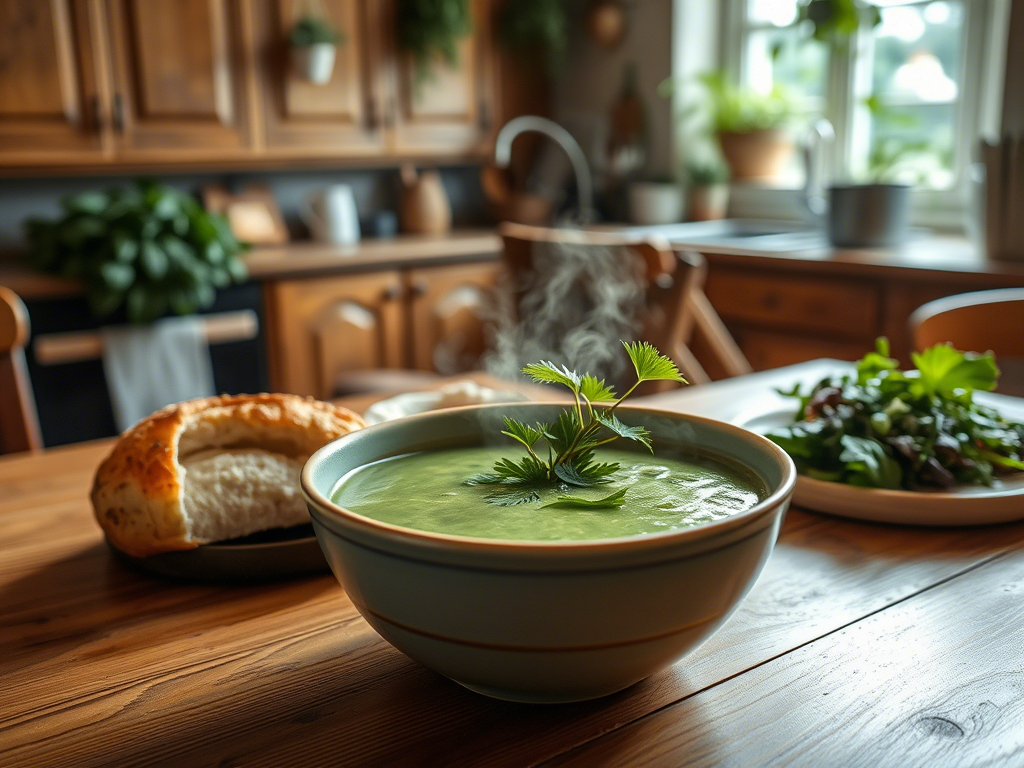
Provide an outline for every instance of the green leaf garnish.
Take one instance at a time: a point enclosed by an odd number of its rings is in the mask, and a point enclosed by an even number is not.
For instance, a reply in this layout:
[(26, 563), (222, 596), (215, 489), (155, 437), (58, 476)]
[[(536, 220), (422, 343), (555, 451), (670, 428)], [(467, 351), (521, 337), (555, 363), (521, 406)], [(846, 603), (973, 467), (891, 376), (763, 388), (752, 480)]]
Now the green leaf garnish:
[[(463, 482), (467, 485), (502, 486), (483, 497), (490, 503), (506, 506), (539, 500), (539, 489), (570, 486), (591, 487), (610, 482), (619, 464), (597, 462), (594, 449), (620, 438), (636, 441), (653, 451), (648, 430), (641, 426), (628, 426), (613, 412), (642, 382), (660, 380), (685, 382), (674, 363), (647, 342), (622, 343), (636, 371), (637, 381), (621, 397), (604, 381), (546, 360), (527, 365), (521, 371), (538, 383), (558, 384), (567, 387), (573, 395), (574, 407), (562, 411), (552, 423), (531, 425), (505, 417), (503, 434), (519, 443), (528, 454), (518, 460), (503, 458), (496, 462), (491, 471), (473, 476)], [(567, 506), (604, 507), (621, 506), (625, 497), (626, 488), (604, 499), (596, 501), (561, 495), (557, 502), (546, 506)], [(543, 442), (547, 448), (537, 448)]]
[(617, 436), (640, 442), (653, 453), (653, 449), (648, 430), (641, 426), (628, 426), (619, 420), (614, 413), (598, 413), (595, 416), (603, 425), (613, 431)]
[(676, 366), (667, 356), (663, 355), (653, 346), (646, 342), (638, 342), (632, 343), (622, 342), (634, 366), (638, 379), (638, 383), (646, 381), (667, 380), (686, 383)]
[(991, 354), (979, 355), (971, 353), (963, 353), (948, 345), (936, 345), (920, 353), (913, 353), (912, 358), (919, 372), (919, 377), (915, 383), (922, 393), (928, 395), (939, 394), (949, 396), (957, 390), (979, 390), (990, 391), (995, 388), (1000, 373)]
[(555, 501), (544, 505), (542, 508), (572, 508), (587, 509), (610, 508), (620, 508), (625, 502), (627, 488), (624, 487), (605, 497), (595, 500), (569, 495), (559, 495)]

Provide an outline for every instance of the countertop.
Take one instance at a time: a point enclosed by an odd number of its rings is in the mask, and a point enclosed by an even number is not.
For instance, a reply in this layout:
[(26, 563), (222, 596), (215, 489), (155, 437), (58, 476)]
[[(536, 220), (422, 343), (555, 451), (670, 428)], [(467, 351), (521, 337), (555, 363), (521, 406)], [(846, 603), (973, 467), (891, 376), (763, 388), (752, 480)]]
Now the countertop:
[[(371, 269), (420, 265), (425, 266), (470, 260), (497, 259), (501, 251), (501, 240), (494, 229), (467, 229), (436, 236), (404, 235), (391, 238), (367, 239), (350, 246), (337, 246), (308, 242), (299, 242), (254, 248), (244, 256), (251, 278), (259, 280), (341, 273)], [(26, 299), (79, 294), (82, 289), (78, 282), (36, 273), (11, 258), (0, 261), (0, 283)]]
[[(676, 250), (693, 250), (703, 254), (712, 267), (763, 270), (953, 284), (962, 285), (964, 290), (1024, 286), (1024, 264), (991, 261), (964, 237), (919, 234), (903, 247), (892, 249), (850, 249), (816, 248), (789, 251), (765, 250), (729, 245), (676, 241), (670, 243)], [(381, 268), (439, 264), (469, 260), (498, 259), (502, 242), (495, 229), (470, 229), (437, 236), (405, 236), (375, 240), (369, 239), (352, 246), (334, 246), (307, 242), (255, 247), (246, 257), (251, 277), (259, 280), (332, 274)], [(0, 282), (25, 298), (72, 295), (82, 291), (77, 282), (35, 273), (10, 258), (0, 260)], [(618, 225), (602, 225), (600, 231), (615, 232), (626, 228)]]
[[(331, 575), (262, 586), (235, 587), (182, 584), (138, 574), (114, 562), (91, 515), (87, 495), (93, 471), (110, 444), (105, 441), (0, 459), (0, 689), (0, 765), (66, 766), (127, 765), (490, 765), (895, 766), (1019, 766), (1024, 758), (1024, 667), (1024, 522), (991, 527), (932, 529), (861, 523), (791, 509), (764, 572), (724, 626), (688, 658), (616, 695), (578, 705), (536, 706), (504, 703), (470, 692), (406, 658), (371, 630)], [(826, 362), (817, 362), (657, 396), (651, 404), (684, 411), (702, 410), (717, 386), (769, 387), (794, 378), (815, 379)]]

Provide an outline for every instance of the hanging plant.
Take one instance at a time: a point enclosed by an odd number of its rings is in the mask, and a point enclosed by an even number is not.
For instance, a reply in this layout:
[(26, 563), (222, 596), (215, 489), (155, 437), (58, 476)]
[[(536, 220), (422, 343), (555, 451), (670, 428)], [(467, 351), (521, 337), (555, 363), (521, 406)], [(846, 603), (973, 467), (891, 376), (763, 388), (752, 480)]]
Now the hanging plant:
[(459, 41), (473, 30), (468, 0), (398, 0), (396, 15), (396, 34), (399, 47), (410, 53), (413, 58), (417, 85), (427, 80), (431, 77), (431, 64), (438, 57), (452, 67), (459, 66)]
[(568, 13), (565, 0), (509, 0), (503, 6), (498, 20), (499, 36), (504, 45), (527, 55), (531, 55), (539, 51), (543, 54), (544, 62), (550, 75), (557, 74), (562, 68), (569, 39)]
[(189, 314), (213, 304), (217, 289), (246, 279), (246, 269), (238, 255), (247, 247), (237, 241), (224, 217), (206, 212), (192, 196), (154, 182), (139, 182), (134, 189), (83, 193), (63, 199), (64, 215), (56, 221), (30, 220), (25, 224), (31, 248), (28, 255), (31, 265), (41, 271), (83, 281), (91, 309), (98, 316), (109, 315), (124, 304), (129, 322), (150, 322), (170, 310), (178, 314)]
[(311, 82), (321, 84), (329, 82), (333, 73), (337, 46), (345, 41), (345, 36), (331, 25), (323, 18), (315, 16), (303, 16), (292, 27), (289, 38), (292, 47), (295, 66), (298, 72)]
[(877, 6), (859, 2), (858, 0), (804, 0), (800, 4), (798, 14), (798, 22), (808, 24), (811, 38), (839, 49), (845, 48), (864, 20), (872, 29), (881, 22), (881, 11)]

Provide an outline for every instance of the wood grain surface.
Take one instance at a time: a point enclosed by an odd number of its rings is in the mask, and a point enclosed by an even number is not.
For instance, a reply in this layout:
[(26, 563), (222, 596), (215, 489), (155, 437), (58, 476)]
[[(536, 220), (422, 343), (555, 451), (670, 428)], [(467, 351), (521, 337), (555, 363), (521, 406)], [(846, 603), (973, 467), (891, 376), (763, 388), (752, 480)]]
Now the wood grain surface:
[(112, 560), (88, 509), (87, 493), (93, 470), (110, 444), (102, 442), (0, 460), (0, 719), (0, 766), (187, 765), (529, 765), (549, 761), (574, 765), (1020, 765), (1024, 759), (1024, 525), (936, 530), (864, 524), (791, 510), (767, 569), (726, 625), (692, 656), (624, 692), (590, 703), (542, 707), (505, 703), (475, 695), (407, 659), (372, 632), (331, 577), (247, 587), (181, 584), (135, 573)]

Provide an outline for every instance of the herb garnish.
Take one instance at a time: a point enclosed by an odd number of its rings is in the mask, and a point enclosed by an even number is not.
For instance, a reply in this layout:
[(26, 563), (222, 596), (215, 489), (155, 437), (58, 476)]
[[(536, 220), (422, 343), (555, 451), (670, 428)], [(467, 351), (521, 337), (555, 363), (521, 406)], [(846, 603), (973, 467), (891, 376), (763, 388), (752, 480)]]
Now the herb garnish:
[(913, 356), (916, 370), (900, 371), (896, 360), (890, 358), (887, 339), (879, 338), (875, 350), (858, 362), (855, 375), (825, 378), (804, 395), (798, 386), (779, 393), (800, 400), (794, 424), (766, 434), (792, 456), (800, 473), (812, 478), (868, 487), (911, 490), (945, 488), (960, 484), (992, 485), (998, 475), (1024, 470), (1024, 425), (1012, 423), (993, 410), (973, 402), (973, 391), (994, 389), (999, 373), (992, 354), (963, 353), (947, 345), (937, 345)]
[[(542, 488), (592, 487), (611, 482), (611, 475), (620, 468), (618, 463), (600, 463), (595, 458), (594, 450), (621, 437), (638, 442), (653, 451), (648, 430), (643, 427), (625, 425), (615, 414), (615, 410), (642, 382), (664, 380), (686, 383), (673, 362), (647, 342), (623, 343), (638, 379), (621, 397), (602, 380), (546, 361), (526, 365), (521, 371), (537, 382), (564, 385), (573, 393), (574, 406), (562, 412), (554, 422), (530, 425), (505, 417), (503, 433), (523, 446), (528, 454), (517, 460), (503, 458), (496, 462), (490, 472), (476, 475), (464, 481), (466, 485), (500, 485), (484, 498), (489, 502), (503, 507), (538, 501)], [(594, 500), (568, 494), (561, 495), (544, 507), (615, 508), (623, 506), (627, 489), (623, 488), (601, 499)], [(538, 447), (542, 440), (546, 445), (546, 452)]]

